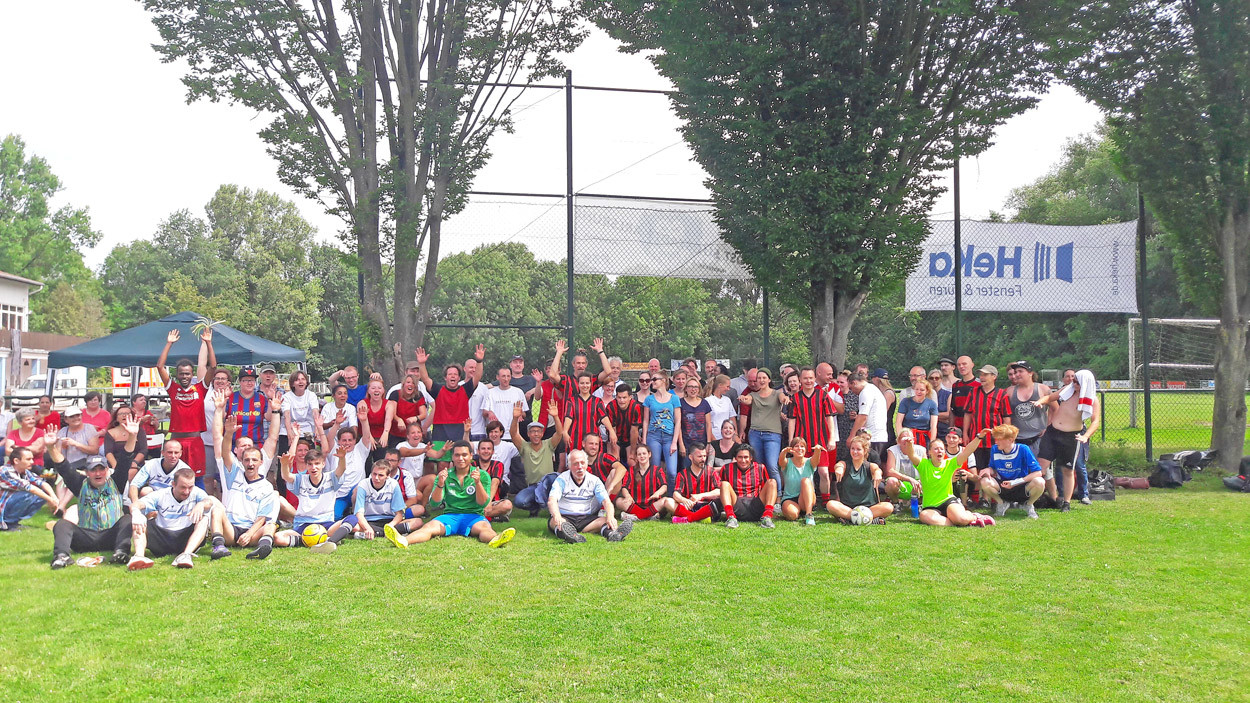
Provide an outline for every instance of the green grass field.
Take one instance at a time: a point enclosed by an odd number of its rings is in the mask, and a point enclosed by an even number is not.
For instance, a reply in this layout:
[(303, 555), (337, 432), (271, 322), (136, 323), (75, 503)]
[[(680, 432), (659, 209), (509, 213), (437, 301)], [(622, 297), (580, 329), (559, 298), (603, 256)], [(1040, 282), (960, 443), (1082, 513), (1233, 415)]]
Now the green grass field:
[(362, 701), (366, 700), (995, 701), (1229, 701), (1250, 699), (1250, 609), (1249, 495), (1226, 493), (1210, 475), (1178, 491), (1120, 492), (1120, 499), (1028, 521), (1016, 510), (994, 528), (932, 529), (907, 518), (871, 527), (782, 525), (770, 532), (748, 523), (735, 532), (716, 525), (641, 524), (627, 542), (566, 545), (544, 535), (541, 519), (516, 520), (519, 538), (498, 552), (458, 538), (400, 551), (385, 542), (348, 542), (332, 557), (282, 549), (265, 562), (199, 559), (193, 571), (175, 570), (166, 557), (146, 572), (129, 573), (118, 567), (49, 571), (51, 534), (39, 528), (0, 536), (0, 587), (5, 636), (0, 644), (0, 698), (7, 701), (174, 700)]
[[(1209, 393), (1154, 393), (1152, 397), (1152, 424), (1155, 455), (1188, 449), (1207, 449), (1210, 445), (1214, 396)], [(1131, 427), (1131, 410), (1129, 393), (1109, 393), (1104, 395), (1105, 427), (1105, 442), (1099, 432), (1094, 435), (1094, 451), (1096, 455), (1100, 445), (1108, 449), (1124, 448), (1145, 451), (1144, 411), (1142, 399), (1139, 394), (1136, 427)], [(1246, 452), (1250, 455), (1250, 434), (1247, 435)]]

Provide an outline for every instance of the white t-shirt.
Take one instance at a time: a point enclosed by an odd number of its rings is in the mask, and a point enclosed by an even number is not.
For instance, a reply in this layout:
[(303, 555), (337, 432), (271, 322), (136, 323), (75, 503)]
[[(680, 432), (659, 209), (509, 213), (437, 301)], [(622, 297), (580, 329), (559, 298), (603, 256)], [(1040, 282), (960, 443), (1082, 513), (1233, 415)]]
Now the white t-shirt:
[(175, 499), (170, 488), (165, 488), (142, 497), (139, 502), (146, 508), (145, 512), (156, 512), (155, 522), (156, 526), (168, 530), (180, 530), (194, 525), (189, 516), (197, 503), (209, 500), (209, 496), (200, 488), (194, 487), (186, 500), (180, 502)]
[(528, 411), (529, 405), (525, 398), (525, 393), (515, 386), (510, 386), (507, 390), (492, 386), (484, 391), (480, 390), (474, 395), (484, 395), (481, 410), (489, 410), (494, 413), (500, 423), (504, 425), (505, 434), (507, 434), (513, 415), (513, 410), (515, 402), (521, 402), (523, 410)]
[(728, 396), (723, 396), (719, 398), (713, 395), (709, 395), (705, 399), (712, 408), (707, 420), (711, 425), (713, 436), (715, 440), (721, 440), (721, 427), (726, 420), (735, 418), (737, 414), (732, 401)]
[[(424, 474), (425, 454), (404, 457), (401, 452), (400, 465), (401, 469), (405, 469), (410, 472), (418, 478)], [(414, 446), (405, 440), (396, 447), (400, 449), (418, 449), (427, 445), (423, 442), (418, 445)]]
[[(364, 442), (357, 442), (354, 448), (346, 453), (345, 457), (346, 467), (342, 476), (341, 485), (338, 490), (338, 497), (349, 496), (354, 486), (367, 476), (368, 472), (366, 464), (370, 451)], [(331, 474), (336, 473), (338, 458), (338, 454), (332, 451), (326, 458), (325, 472)]]
[(506, 438), (501, 438), (499, 443), (495, 445), (492, 460), (500, 462), (504, 467), (507, 472), (510, 468), (512, 459), (517, 456), (519, 452), (514, 444)]
[(866, 383), (859, 394), (859, 405), (858, 414), (868, 416), (864, 427), (871, 433), (873, 442), (885, 442), (887, 437), (886, 420), (887, 405), (885, 399), (880, 390), (870, 383)]
[[(482, 384), (478, 384), (468, 402), (469, 406), (469, 411), (472, 424), (470, 432), (472, 436), (486, 435), (486, 431), (485, 427), (486, 423), (483, 413), (483, 409), (487, 402), (487, 390)], [(509, 418), (511, 411), (509, 410)]]
[(293, 391), (283, 394), (283, 405), (282, 409), (284, 420), (280, 429), (280, 435), (287, 435), (285, 418), (289, 417), (298, 428), (302, 436), (309, 437), (314, 436), (313, 423), (320, 421), (320, 404), (317, 396), (306, 389), (302, 396), (296, 395)]
[[(152, 488), (154, 492), (170, 487), (173, 482), (173, 473), (182, 468), (190, 468), (185, 462), (179, 460), (175, 467), (167, 472), (163, 468), (162, 457), (158, 456), (146, 461), (126, 487), (126, 495), (128, 496), (131, 484), (140, 489), (146, 486)], [(128, 497), (125, 503), (129, 504)]]
[[(841, 404), (845, 402), (836, 383), (830, 383), (825, 390), (832, 401)], [(832, 443), (836, 443), (840, 441), (840, 432), (836, 420), (833, 424), (832, 433), (830, 439)], [(837, 411), (835, 405), (835, 412)]]
[(918, 479), (919, 476), (909, 457), (903, 453), (899, 446), (893, 445), (888, 448), (888, 453), (894, 457), (895, 461), (895, 471), (909, 477)]
[[(203, 406), (204, 410), (206, 431), (202, 432), (200, 436), (206, 450), (211, 453), (214, 446), (212, 432), (215, 416), (215, 404), (211, 387), (208, 393), (205, 394)], [(227, 395), (227, 404), (229, 400), (229, 395)]]
[(263, 516), (271, 523), (276, 522), (279, 508), (277, 493), (266, 477), (272, 459), (262, 452), (262, 462), (256, 481), (249, 482), (246, 478), (244, 469), (233, 455), (229, 455), (229, 464), (220, 456), (216, 460), (220, 474), (223, 478), (223, 503), (226, 509), (228, 520), (235, 526), (250, 529), (258, 517)]
[[(341, 426), (332, 427), (326, 430), (327, 435), (333, 437), (338, 430), (345, 428), (358, 427), (357, 408), (346, 403), (342, 409), (344, 413), (345, 417), (344, 421)], [(336, 406), (334, 402), (329, 402), (321, 409), (320, 416), (320, 422), (324, 425), (335, 420), (340, 409)]]
[(580, 486), (573, 479), (569, 470), (559, 474), (551, 486), (549, 496), (555, 496), (561, 514), (565, 516), (582, 516), (597, 513), (609, 497), (602, 481), (587, 470)]

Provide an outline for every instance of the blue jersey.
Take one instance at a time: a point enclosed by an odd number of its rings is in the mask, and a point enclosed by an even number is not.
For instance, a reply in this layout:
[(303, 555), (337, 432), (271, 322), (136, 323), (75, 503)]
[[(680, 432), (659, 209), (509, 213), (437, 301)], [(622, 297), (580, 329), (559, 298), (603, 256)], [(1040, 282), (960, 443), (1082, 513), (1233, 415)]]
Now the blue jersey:
[(395, 479), (388, 478), (381, 489), (374, 489), (371, 479), (367, 478), (357, 485), (355, 489), (355, 501), (354, 512), (358, 514), (363, 512), (366, 521), (374, 521), (389, 520), (393, 518), (396, 512), (405, 510), (405, 503), (399, 485)]
[(991, 467), (1001, 480), (1018, 480), (1033, 472), (1041, 472), (1042, 470), (1031, 450), (1028, 446), (1016, 443), (1010, 452), (1003, 453), (995, 444), (991, 449), (990, 469)]

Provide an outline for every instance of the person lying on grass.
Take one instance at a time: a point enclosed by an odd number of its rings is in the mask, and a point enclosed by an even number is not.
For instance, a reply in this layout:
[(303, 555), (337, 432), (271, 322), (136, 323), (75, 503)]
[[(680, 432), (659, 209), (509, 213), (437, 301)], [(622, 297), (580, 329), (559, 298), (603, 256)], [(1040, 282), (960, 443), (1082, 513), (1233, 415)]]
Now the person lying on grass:
[(585, 533), (598, 534), (611, 542), (618, 542), (623, 540), (631, 533), (635, 517), (628, 515), (618, 522), (613, 504), (602, 481), (588, 471), (588, 458), (584, 450), (576, 449), (568, 453), (568, 470), (559, 474), (550, 488), (547, 506), (551, 517), (548, 522), (549, 531), (569, 543), (585, 543)]
[(872, 524), (884, 524), (885, 517), (893, 513), (894, 507), (891, 502), (880, 500), (878, 490), (883, 475), (878, 464), (867, 461), (870, 442), (862, 437), (856, 436), (848, 440), (848, 451), (850, 455), (850, 462), (838, 462), (834, 467), (835, 481), (838, 487), (838, 499), (829, 501), (826, 506), (828, 512), (844, 523), (849, 523), (853, 511), (860, 506), (869, 508), (873, 516)]
[(805, 438), (795, 437), (787, 448), (780, 451), (778, 459), (779, 466), (783, 468), (782, 517), (788, 521), (796, 521), (802, 515), (804, 526), (815, 526), (813, 511), (816, 501), (814, 478), (816, 468), (827, 451), (821, 446), (816, 446), (808, 457), (808, 448)]
[(975, 475), (962, 466), (973, 454), (990, 431), (986, 428), (955, 456), (948, 455), (945, 442), (930, 442), (926, 458), (913, 443), (911, 460), (917, 470), (921, 484), (922, 506), (919, 519), (922, 523), (937, 526), (990, 526), (995, 524), (993, 518), (968, 511), (954, 494), (953, 481), (957, 478), (964, 480), (975, 480)]
[(483, 514), (490, 497), (489, 484), (491, 480), (487, 473), (474, 465), (472, 447), (469, 442), (461, 440), (451, 444), (452, 456), (452, 471), (444, 468), (437, 474), (430, 497), (430, 508), (443, 508), (444, 512), (406, 538), (408, 544), (420, 544), (435, 538), (457, 536), (473, 538), (493, 548), (502, 547), (515, 537), (515, 528), (509, 528), (497, 534)]
[(114, 449), (120, 471), (110, 469), (106, 459), (98, 455), (86, 458), (85, 477), (70, 467), (53, 430), (47, 432), (45, 465), (55, 469), (70, 492), (78, 498), (77, 524), (64, 518), (57, 521), (53, 527), (54, 543), (51, 569), (60, 569), (71, 564), (71, 553), (113, 551), (111, 563), (121, 565), (129, 562), (132, 536), (131, 517), (124, 509), (122, 496), (128, 469), (133, 461), (140, 422), (131, 416), (122, 425), (127, 434), (125, 445)]

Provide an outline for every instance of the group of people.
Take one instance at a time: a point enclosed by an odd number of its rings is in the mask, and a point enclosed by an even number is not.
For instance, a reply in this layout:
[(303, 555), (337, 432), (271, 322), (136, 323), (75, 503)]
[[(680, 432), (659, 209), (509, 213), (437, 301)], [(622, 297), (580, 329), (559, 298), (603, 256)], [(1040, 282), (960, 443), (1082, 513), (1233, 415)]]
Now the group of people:
[(736, 377), (717, 361), (688, 359), (672, 373), (652, 358), (633, 384), (622, 378), (623, 362), (594, 340), (600, 370), (591, 372), (588, 352), (576, 350), (563, 373), (568, 347), (562, 340), (544, 369), (531, 368), (516, 355), (486, 383), (482, 344), (464, 364), (448, 363), (435, 381), (419, 348), (400, 382), (388, 388), (377, 373), (364, 380), (353, 366), (331, 374), (328, 401), (310, 391), (308, 374), (296, 370), (282, 390), (273, 367), (217, 367), (210, 328), (201, 333), (199, 357), (165, 365), (180, 332), (171, 329), (156, 364), (169, 398), (168, 428), (159, 447), (146, 446), (157, 427), (144, 402), (101, 409), (98, 395), (54, 418), (50, 405), (21, 410), (4, 444), (6, 462), (0, 470), (0, 526), (14, 530), (46, 504), (53, 514), (53, 568), (63, 568), (80, 552), (112, 551), (112, 561), (137, 571), (154, 565), (151, 557), (174, 556), (173, 566), (188, 568), (205, 542), (214, 560), (244, 548), (248, 559), (266, 559), (275, 548), (303, 547), (332, 554), (344, 540), (385, 538), (401, 549), (442, 537), (468, 537), (498, 548), (517, 534), (507, 526), (515, 509), (536, 516), (546, 509), (550, 534), (572, 544), (596, 535), (614, 543), (626, 539), (637, 521), (665, 519), (677, 524), (721, 520), (728, 529), (750, 521), (771, 529), (778, 518), (812, 526), (820, 510), (843, 523), (879, 524), (907, 505), (925, 525), (990, 526), (1014, 504), (1036, 519), (1039, 500), (1066, 512), (1074, 495), (1088, 503), (1082, 480), (1089, 439), (1099, 424), (1094, 379), (1090, 371), (1068, 371), (1059, 390), (1040, 383), (1027, 360), (1007, 365), (1008, 386), (1000, 389), (995, 366), (975, 367), (970, 357), (942, 358), (933, 370), (913, 367), (906, 388), (896, 392), (885, 369), (782, 366), (778, 375), (745, 358)]

